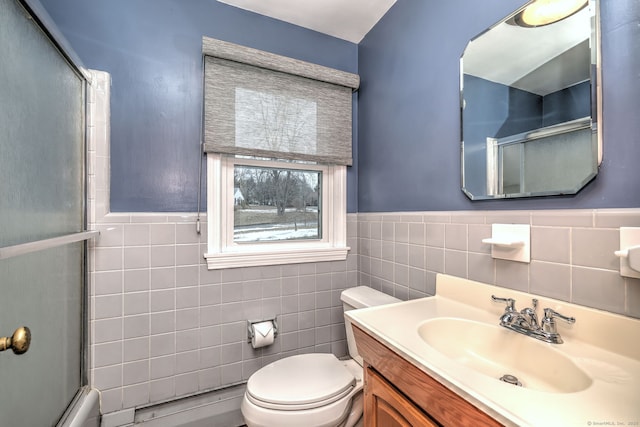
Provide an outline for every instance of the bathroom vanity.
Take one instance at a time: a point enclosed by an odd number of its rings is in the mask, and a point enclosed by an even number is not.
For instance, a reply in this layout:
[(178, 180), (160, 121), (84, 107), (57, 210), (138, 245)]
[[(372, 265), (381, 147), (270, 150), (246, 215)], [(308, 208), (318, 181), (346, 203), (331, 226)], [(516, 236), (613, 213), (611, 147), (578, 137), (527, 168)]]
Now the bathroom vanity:
[[(365, 362), (365, 426), (492, 426), (585, 425), (600, 423), (614, 423), (609, 425), (640, 425), (640, 408), (636, 397), (640, 395), (640, 326), (639, 320), (560, 301), (445, 275), (438, 275), (436, 296), (348, 312), (358, 349)], [(558, 322), (557, 329), (565, 343), (555, 345), (500, 326), (505, 314), (505, 304), (491, 299), (494, 295), (515, 300), (516, 314), (530, 313), (533, 298), (537, 299), (540, 313), (545, 307), (576, 318), (575, 323)]]
[(354, 333), (359, 351), (365, 361), (365, 422), (367, 427), (426, 426), (448, 425), (465, 426), (500, 426), (501, 424), (447, 388), (423, 371), (419, 369), (358, 327), (354, 327)]

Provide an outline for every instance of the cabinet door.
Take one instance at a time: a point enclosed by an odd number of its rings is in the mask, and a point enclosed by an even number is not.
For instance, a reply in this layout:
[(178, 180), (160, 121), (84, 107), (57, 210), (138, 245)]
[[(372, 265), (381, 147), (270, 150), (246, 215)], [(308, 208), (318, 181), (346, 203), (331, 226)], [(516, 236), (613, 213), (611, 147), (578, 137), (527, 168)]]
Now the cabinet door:
[(371, 368), (365, 369), (365, 404), (364, 421), (365, 427), (424, 427), (437, 426), (430, 418)]

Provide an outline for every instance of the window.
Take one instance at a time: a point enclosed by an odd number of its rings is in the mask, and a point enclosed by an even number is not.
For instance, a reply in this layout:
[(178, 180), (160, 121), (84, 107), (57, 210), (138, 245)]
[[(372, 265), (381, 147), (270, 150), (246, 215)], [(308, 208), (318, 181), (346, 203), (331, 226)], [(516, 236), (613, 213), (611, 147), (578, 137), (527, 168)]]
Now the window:
[(312, 167), (296, 168), (290, 166), (276, 167), (271, 161), (264, 165), (242, 161), (234, 164), (234, 229), (233, 242), (270, 242), (286, 240), (322, 240), (322, 197), (322, 180), (326, 173), (325, 168)]
[(346, 245), (346, 166), (351, 164), (351, 112), (352, 90), (358, 87), (359, 76), (204, 37), (204, 148), (207, 154), (208, 214), (208, 250), (205, 255), (210, 269), (337, 260), (345, 259), (349, 249)]

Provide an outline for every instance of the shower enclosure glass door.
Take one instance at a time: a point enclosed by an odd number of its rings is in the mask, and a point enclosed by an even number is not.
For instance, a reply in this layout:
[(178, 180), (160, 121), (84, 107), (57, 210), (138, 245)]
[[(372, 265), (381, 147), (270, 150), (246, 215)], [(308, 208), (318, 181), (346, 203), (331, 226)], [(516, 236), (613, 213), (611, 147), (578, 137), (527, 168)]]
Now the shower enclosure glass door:
[[(0, 395), (0, 424), (8, 426), (48, 426), (57, 424), (80, 389), (87, 382), (84, 370), (84, 318), (86, 271), (85, 265), (86, 245), (82, 235), (74, 234), (85, 230), (85, 104), (86, 80), (81, 71), (68, 60), (26, 5), (16, 0), (0, 0), (0, 310), (0, 338), (0, 351), (0, 372), (2, 391)], [(20, 342), (13, 332), (24, 325), (31, 331), (31, 346), (21, 355)], [(68, 235), (78, 242), (66, 243)]]

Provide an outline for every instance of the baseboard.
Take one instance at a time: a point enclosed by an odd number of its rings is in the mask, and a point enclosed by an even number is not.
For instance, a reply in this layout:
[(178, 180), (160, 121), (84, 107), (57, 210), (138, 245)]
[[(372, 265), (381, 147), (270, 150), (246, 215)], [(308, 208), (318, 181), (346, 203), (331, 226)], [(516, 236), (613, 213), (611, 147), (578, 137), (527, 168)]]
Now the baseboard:
[(243, 384), (205, 393), (137, 410), (135, 414), (134, 425), (143, 425), (147, 427), (237, 427), (245, 425), (240, 409), (246, 386)]

